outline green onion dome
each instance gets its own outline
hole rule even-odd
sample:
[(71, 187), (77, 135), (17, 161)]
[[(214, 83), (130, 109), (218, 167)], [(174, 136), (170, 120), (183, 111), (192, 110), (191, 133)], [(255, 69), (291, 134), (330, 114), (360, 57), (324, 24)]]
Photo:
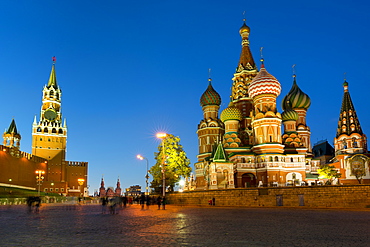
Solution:
[(282, 120), (283, 122), (286, 121), (297, 121), (299, 116), (297, 112), (291, 109), (287, 109), (289, 110), (284, 111), (281, 116), (282, 116)]
[(284, 111), (289, 108), (288, 104), (293, 109), (298, 108), (302, 108), (307, 110), (310, 107), (311, 101), (308, 95), (303, 92), (298, 86), (296, 82), (296, 77), (294, 76), (293, 86), (289, 92), (284, 98), (282, 102), (282, 107)]
[(230, 102), (228, 107), (223, 110), (220, 117), (221, 121), (224, 122), (230, 120), (234, 120), (241, 121), (242, 119), (242, 115), (241, 111), (237, 108), (236, 108), (232, 102)]
[(209, 79), (209, 85), (205, 92), (202, 95), (200, 99), (200, 105), (203, 107), (209, 105), (218, 105), (218, 107), (221, 103), (221, 99), (220, 95), (216, 92), (212, 86), (211, 81), (211, 79)]

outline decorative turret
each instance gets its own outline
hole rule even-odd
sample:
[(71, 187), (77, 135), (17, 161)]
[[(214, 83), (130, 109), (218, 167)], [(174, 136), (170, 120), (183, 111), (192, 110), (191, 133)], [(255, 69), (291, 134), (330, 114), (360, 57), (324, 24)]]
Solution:
[[(279, 153), (283, 153), (283, 145), (281, 145), (281, 116), (276, 107), (276, 99), (279, 94), (280, 96), (281, 86), (278, 80), (273, 76), (267, 72), (264, 65), (264, 61), (262, 57), (261, 62), (261, 68), (259, 72), (250, 84), (248, 92), (254, 103), (254, 110), (252, 113), (252, 124), (254, 140), (254, 146), (252, 150), (257, 153), (267, 153), (272, 152)], [(266, 145), (259, 145), (264, 144)]]
[(225, 125), (224, 146), (225, 147), (239, 147), (241, 143), (238, 132), (239, 128), (239, 123), (242, 119), (242, 115), (239, 109), (234, 106), (233, 102), (230, 102), (228, 107), (223, 110), (221, 114), (221, 121), (223, 121)]
[(117, 183), (115, 191), (115, 196), (121, 196), (122, 192), (122, 190), (120, 186), (120, 180), (118, 177), (117, 182)]
[(293, 83), (292, 87), (286, 96), (282, 99), (282, 107), (284, 111), (289, 111), (294, 110), (298, 115), (298, 119), (296, 119), (296, 124), (295, 128), (298, 134), (300, 135), (303, 146), (307, 148), (309, 153), (310, 151), (311, 153), (310, 131), (309, 127), (306, 124), (306, 117), (307, 111), (311, 104), (311, 100), (310, 100), (309, 96), (302, 91), (297, 84), (296, 80), (296, 76), (297, 75), (293, 74)]
[(362, 153), (367, 152), (367, 141), (366, 136), (363, 132), (349, 92), (348, 89), (348, 82), (345, 80), (343, 84), (344, 89), (344, 93), (339, 117), (338, 126), (335, 139), (334, 140), (335, 151), (337, 152), (339, 151), (347, 153)]
[(201, 161), (206, 158), (210, 157), (212, 150), (212, 146), (214, 142), (219, 143), (220, 139), (224, 133), (224, 126), (218, 116), (218, 112), (220, 107), (221, 102), (221, 98), (219, 94), (215, 90), (212, 85), (212, 80), (210, 77), (208, 80), (209, 83), (207, 88), (200, 98), (200, 104), (202, 107), (203, 114), (203, 118), (198, 126), (197, 135), (198, 133), (199, 147), (199, 151), (198, 160)]
[(106, 191), (104, 182), (104, 178), (102, 176), (101, 183), (101, 187), (99, 189), (99, 196), (101, 197), (105, 197), (106, 195)]
[(21, 135), (20, 134), (17, 129), (14, 118), (11, 122), (11, 123), (8, 129), (4, 131), (3, 138), (4, 140), (3, 145), (9, 147), (14, 147), (19, 148), (20, 146)]

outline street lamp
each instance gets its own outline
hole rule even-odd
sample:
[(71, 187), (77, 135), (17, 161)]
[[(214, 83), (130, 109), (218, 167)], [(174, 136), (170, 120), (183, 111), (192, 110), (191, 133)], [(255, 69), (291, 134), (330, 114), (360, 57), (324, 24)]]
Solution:
[(41, 183), (43, 182), (44, 178), (43, 174), (45, 174), (45, 171), (41, 170), (37, 170), (35, 171), (36, 175), (36, 179), (38, 187), (38, 196), (40, 196), (40, 191)]
[(163, 154), (162, 163), (162, 193), (163, 199), (165, 196), (165, 145), (164, 141), (168, 134), (166, 133), (157, 133), (156, 137), (162, 140), (162, 150)]
[[(83, 185), (85, 181), (85, 179), (81, 178), (80, 178), (77, 180), (79, 185), (82, 186), (82, 191), (83, 191)], [(83, 192), (81, 192), (80, 193), (83, 195)]]
[(146, 177), (145, 175), (146, 181), (146, 195), (149, 195), (148, 190), (148, 181), (149, 177), (148, 172), (148, 167), (149, 163), (147, 158), (140, 155), (137, 155), (136, 157), (141, 160), (145, 159), (146, 161)]

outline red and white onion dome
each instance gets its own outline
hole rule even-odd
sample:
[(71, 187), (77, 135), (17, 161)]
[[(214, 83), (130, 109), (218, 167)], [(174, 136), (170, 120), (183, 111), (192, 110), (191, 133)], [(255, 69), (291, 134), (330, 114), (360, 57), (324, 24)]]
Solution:
[(267, 71), (264, 66), (264, 64), (262, 64), (259, 72), (254, 78), (250, 84), (249, 87), (248, 92), (250, 97), (253, 98), (259, 95), (264, 94), (273, 94), (277, 96), (280, 95), (281, 90), (281, 86), (278, 80), (273, 76), (269, 73)]

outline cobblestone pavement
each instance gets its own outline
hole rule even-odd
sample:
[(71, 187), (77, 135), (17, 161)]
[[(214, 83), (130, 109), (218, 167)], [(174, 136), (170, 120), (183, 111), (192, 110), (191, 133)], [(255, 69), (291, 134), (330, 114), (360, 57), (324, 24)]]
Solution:
[(316, 246), (370, 246), (370, 210), (309, 209), (305, 208), (245, 208), (207, 207), (184, 207), (167, 205), (166, 210), (158, 210), (156, 205), (142, 211), (140, 205), (133, 205), (119, 210), (117, 214), (102, 214), (102, 209), (100, 205), (71, 205), (43, 204), (39, 213), (29, 213), (26, 206), (21, 205), (9, 206), (0, 206), (0, 246)]

